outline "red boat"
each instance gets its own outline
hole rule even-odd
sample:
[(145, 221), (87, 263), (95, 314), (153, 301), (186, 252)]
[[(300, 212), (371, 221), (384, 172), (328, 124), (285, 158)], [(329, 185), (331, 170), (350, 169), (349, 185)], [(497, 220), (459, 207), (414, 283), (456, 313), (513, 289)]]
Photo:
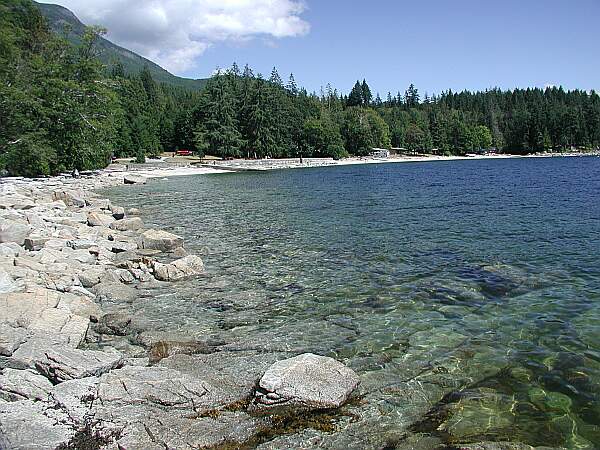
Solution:
[(193, 152), (189, 150), (186, 149), (176, 150), (176, 156), (192, 156), (193, 154)]

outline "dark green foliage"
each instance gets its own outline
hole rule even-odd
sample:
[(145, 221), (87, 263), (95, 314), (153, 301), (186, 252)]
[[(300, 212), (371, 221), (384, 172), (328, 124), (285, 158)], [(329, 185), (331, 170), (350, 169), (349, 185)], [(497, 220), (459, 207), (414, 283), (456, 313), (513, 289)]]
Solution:
[(375, 98), (366, 80), (357, 81), (348, 95), (340, 94), (328, 84), (318, 96), (298, 87), (292, 74), (285, 86), (275, 67), (267, 81), (245, 65), (243, 72), (235, 62), (230, 69), (213, 77), (201, 91), (170, 85), (152, 63), (139, 66), (135, 72), (120, 58), (113, 59), (108, 68), (100, 62), (106, 60), (107, 45), (101, 28), (83, 28), (81, 23), (65, 19), (65, 11), (45, 5), (55, 27), (61, 17), (72, 26), (68, 41), (51, 33), (37, 7), (29, 0), (0, 0), (0, 169), (14, 175), (33, 176), (104, 167), (112, 155), (134, 157), (141, 163), (148, 156), (183, 149), (225, 157), (273, 158), (290, 157), (344, 157), (348, 155), (366, 156), (375, 148), (397, 147), (416, 153), (464, 154), (492, 148), (513, 153), (580, 148), (598, 148), (600, 144), (600, 97), (594, 92), (574, 91), (566, 92), (561, 88), (454, 93), (450, 91), (421, 100), (417, 88), (411, 84), (403, 95), (388, 93), (384, 102), (378, 93)]
[(43, 17), (29, 0), (1, 0), (0, 5), (0, 33), (2, 37), (0, 55), (0, 164), (10, 173), (16, 175), (47, 175), (75, 168), (82, 170), (105, 166), (113, 149), (115, 132), (113, 112), (117, 109), (117, 99), (109, 82), (103, 78), (101, 66), (96, 58), (94, 50), (95, 43), (102, 33), (101, 29), (91, 28), (86, 31), (79, 46), (73, 47), (52, 35), (47, 28)]

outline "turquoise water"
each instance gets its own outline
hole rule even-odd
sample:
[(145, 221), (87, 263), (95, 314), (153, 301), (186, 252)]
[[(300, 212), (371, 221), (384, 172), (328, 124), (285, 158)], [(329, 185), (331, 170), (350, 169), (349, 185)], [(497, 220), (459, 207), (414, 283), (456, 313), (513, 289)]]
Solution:
[(312, 352), (334, 356), (355, 369), (361, 375), (364, 398), (349, 409), (354, 419), (338, 422), (340, 439), (350, 434), (366, 446), (399, 441), (409, 434), (429, 437), (446, 445), (485, 441), (514, 441), (536, 446), (575, 448), (600, 448), (600, 158), (547, 158), (373, 165), (184, 177), (153, 181), (145, 186), (112, 189), (109, 194), (116, 203), (143, 207), (145, 223), (184, 235), (187, 250), (202, 255), (209, 275), (150, 293), (136, 306), (156, 328), (181, 330), (218, 339), (226, 350), (257, 352)]

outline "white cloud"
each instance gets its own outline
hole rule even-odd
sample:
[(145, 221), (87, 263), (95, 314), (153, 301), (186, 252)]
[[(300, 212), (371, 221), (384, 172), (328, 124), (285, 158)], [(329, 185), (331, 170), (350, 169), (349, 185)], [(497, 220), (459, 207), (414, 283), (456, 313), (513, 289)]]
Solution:
[(99, 24), (108, 28), (108, 39), (153, 60), (174, 73), (181, 73), (194, 67), (199, 56), (215, 43), (227, 41), (244, 41), (261, 36), (269, 39), (300, 36), (309, 32), (310, 26), (301, 16), (306, 8), (303, 0), (95, 0), (41, 0), (46, 3), (58, 3), (70, 9), (86, 24)]

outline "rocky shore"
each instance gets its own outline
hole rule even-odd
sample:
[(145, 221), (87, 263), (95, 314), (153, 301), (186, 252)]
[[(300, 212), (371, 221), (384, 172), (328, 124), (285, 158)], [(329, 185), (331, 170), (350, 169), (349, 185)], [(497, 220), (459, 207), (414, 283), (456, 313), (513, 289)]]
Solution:
[(332, 358), (306, 353), (298, 356), (274, 353), (261, 355), (219, 351), (218, 344), (195, 337), (157, 333), (127, 313), (126, 305), (135, 303), (142, 287), (158, 286), (204, 274), (203, 259), (187, 253), (182, 237), (160, 230), (146, 228), (136, 209), (115, 205), (93, 191), (118, 184), (146, 183), (145, 178), (121, 173), (106, 173), (77, 179), (67, 177), (39, 180), (12, 179), (0, 181), (0, 449), (163, 449), (234, 448), (261, 443), (261, 436), (273, 435), (284, 424), (305, 419), (308, 411), (333, 411), (358, 394), (359, 378), (352, 370)]

